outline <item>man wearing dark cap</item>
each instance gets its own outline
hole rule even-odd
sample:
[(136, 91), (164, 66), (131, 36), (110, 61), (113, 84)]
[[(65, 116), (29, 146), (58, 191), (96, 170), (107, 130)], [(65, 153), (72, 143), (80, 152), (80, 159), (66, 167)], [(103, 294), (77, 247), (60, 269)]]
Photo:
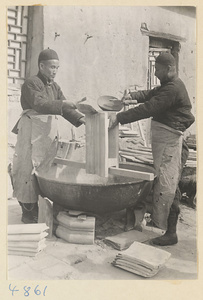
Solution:
[(155, 168), (157, 172), (157, 178), (155, 179), (153, 193), (153, 202), (151, 216), (154, 225), (166, 231), (164, 235), (152, 240), (153, 243), (162, 246), (176, 244), (178, 240), (176, 232), (176, 228), (179, 212), (179, 208), (175, 195), (180, 177), (182, 165), (181, 164), (181, 154), (183, 142), (183, 133), (194, 121), (194, 117), (191, 112), (192, 107), (190, 101), (185, 85), (178, 77), (176, 71), (176, 64), (173, 55), (166, 53), (162, 53), (157, 57), (155, 65), (155, 75), (160, 81), (161, 85), (151, 90), (140, 91), (136, 92), (130, 92), (124, 98), (124, 102), (129, 103), (131, 99), (137, 100), (141, 105), (119, 113), (115, 117), (111, 116), (109, 126), (113, 127), (119, 123), (125, 124), (152, 117), (151, 127), (152, 137), (152, 151)]
[(38, 74), (25, 80), (21, 90), (21, 104), (23, 111), (20, 119), (14, 128), (13, 132), (17, 134), (17, 142), (15, 148), (13, 163), (13, 180), (14, 194), (22, 208), (22, 222), (27, 223), (35, 223), (38, 219), (38, 197), (40, 193), (37, 181), (34, 172), (46, 156), (52, 145), (57, 143), (58, 134), (57, 127), (57, 115), (60, 115), (76, 127), (85, 123), (84, 116), (77, 111), (74, 103), (70, 101), (66, 100), (59, 86), (54, 80), (59, 67), (59, 59), (57, 53), (51, 49), (46, 49), (39, 54), (38, 63), (39, 70)]

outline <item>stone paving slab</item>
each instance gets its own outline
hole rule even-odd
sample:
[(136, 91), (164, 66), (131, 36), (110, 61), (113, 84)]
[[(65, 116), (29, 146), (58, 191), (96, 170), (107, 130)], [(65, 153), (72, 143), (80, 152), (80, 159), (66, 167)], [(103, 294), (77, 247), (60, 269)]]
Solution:
[(61, 260), (54, 257), (50, 255), (47, 255), (43, 250), (39, 255), (33, 258), (32, 259), (32, 260), (27, 261), (27, 265), (31, 267), (32, 269), (37, 271), (41, 271), (48, 268), (53, 266), (54, 265), (61, 263)]
[(8, 269), (9, 271), (16, 268), (20, 266), (20, 267), (24, 264), (29, 262), (31, 259), (30, 257), (22, 256), (18, 256), (8, 255), (8, 260), (7, 258), (8, 265)]
[[(43, 272), (37, 271), (33, 269), (28, 265), (26, 264), (21, 265), (23, 266), (19, 266), (16, 268), (12, 268), (8, 273), (8, 279), (11, 280), (17, 279), (18, 280), (48, 280), (53, 279), (47, 275), (42, 273)], [(17, 256), (16, 259), (18, 259)]]
[[(35, 257), (12, 256), (8, 255), (8, 279), (25, 280), (113, 280), (143, 280), (143, 278), (115, 267), (111, 264), (118, 251), (106, 245), (100, 240), (96, 239), (93, 245), (70, 244), (54, 236), (51, 240), (46, 240), (47, 247)], [(186, 210), (186, 217), (183, 222), (179, 222), (178, 228), (179, 244), (172, 246), (164, 247), (165, 250), (170, 252), (172, 255), (164, 268), (154, 277), (146, 280), (154, 280), (161, 279), (165, 280), (188, 279), (197, 279), (197, 273), (196, 238), (196, 230), (194, 225), (195, 211), (190, 212)], [(21, 223), (21, 209), (15, 199), (8, 200), (8, 223), (11, 224), (17, 224)]]
[(46, 268), (41, 270), (42, 271), (41, 273), (48, 276), (49, 278), (51, 275), (52, 279), (63, 279), (65, 278), (67, 273), (69, 272), (70, 268), (67, 264), (62, 262), (58, 262), (58, 263), (52, 265)]

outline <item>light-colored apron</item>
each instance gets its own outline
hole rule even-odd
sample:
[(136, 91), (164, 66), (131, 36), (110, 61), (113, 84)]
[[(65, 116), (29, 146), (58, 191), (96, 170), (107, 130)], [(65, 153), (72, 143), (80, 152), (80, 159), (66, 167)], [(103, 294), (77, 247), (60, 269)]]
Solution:
[(180, 179), (181, 163), (181, 154), (182, 148), (183, 136), (182, 132), (178, 131), (158, 122), (152, 120), (151, 128), (152, 134), (152, 151), (154, 162), (154, 166), (158, 174), (155, 180), (153, 195), (153, 206), (151, 218), (158, 227), (164, 230), (167, 230), (167, 220), (169, 215), (170, 209), (174, 199), (177, 186)]
[(57, 117), (54, 115), (45, 115), (39, 114), (33, 110), (29, 109), (24, 111), (23, 112), (17, 126), (18, 130), (17, 142), (15, 147), (15, 151), (13, 161), (13, 183), (14, 187), (13, 196), (17, 198), (17, 200), (23, 203), (34, 203), (38, 201), (38, 196), (40, 193), (38, 185), (37, 180), (34, 174), (36, 168), (39, 166), (46, 156), (51, 146), (55, 143), (58, 138), (57, 121)]

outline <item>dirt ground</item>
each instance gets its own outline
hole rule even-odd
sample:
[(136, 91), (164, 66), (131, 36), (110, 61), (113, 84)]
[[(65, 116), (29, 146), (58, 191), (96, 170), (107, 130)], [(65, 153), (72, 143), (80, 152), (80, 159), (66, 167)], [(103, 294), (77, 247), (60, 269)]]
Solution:
[[(114, 267), (111, 263), (119, 251), (106, 244), (104, 241), (105, 236), (115, 235), (124, 231), (125, 219), (125, 213), (124, 211), (108, 215), (96, 220), (96, 224), (95, 241), (93, 245), (88, 245), (70, 244), (54, 236), (51, 240), (47, 240), (47, 248), (35, 257), (8, 256), (8, 275), (9, 279), (24, 279), (28, 280), (43, 279), (61, 279), (70, 280), (74, 279), (91, 280), (106, 280), (110, 279), (129, 280), (140, 280), (144, 278)], [(196, 218), (196, 210), (181, 204), (181, 212), (179, 216), (178, 233), (179, 241), (177, 245), (163, 247), (165, 250), (171, 253), (171, 257), (164, 268), (155, 276), (151, 279), (197, 279), (197, 241)], [(16, 122), (20, 113), (19, 104), (14, 102), (9, 106), (8, 115), (9, 113), (8, 136), (8, 163), (12, 161), (12, 157), (16, 140), (16, 136), (9, 132)], [(8, 176), (8, 223), (11, 224), (21, 223), (21, 213), (20, 208), (16, 200), (12, 196), (12, 187)]]

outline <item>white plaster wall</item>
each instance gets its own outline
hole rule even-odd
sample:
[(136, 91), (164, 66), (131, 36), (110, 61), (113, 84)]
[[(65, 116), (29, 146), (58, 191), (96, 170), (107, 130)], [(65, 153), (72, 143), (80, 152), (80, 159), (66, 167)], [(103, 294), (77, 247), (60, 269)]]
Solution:
[[(112, 95), (120, 98), (123, 95), (118, 91), (122, 91), (127, 87), (131, 87), (135, 85), (139, 85), (146, 89), (147, 83), (147, 61), (149, 42), (148, 36), (143, 36), (140, 30), (141, 23), (145, 22), (150, 30), (172, 34), (186, 38), (186, 42), (181, 42), (181, 47), (179, 65), (179, 75), (186, 84), (191, 100), (195, 102), (195, 19), (181, 14), (158, 7), (102, 7), (94, 6), (90, 7), (86, 6), (82, 7), (74, 6), (44, 6), (44, 48), (50, 47), (54, 49), (58, 52), (60, 59), (60, 68), (56, 80), (59, 84), (67, 97), (73, 100), (78, 100), (86, 95), (92, 101), (96, 102), (97, 98), (102, 95)], [(87, 35), (93, 36), (85, 42)], [(55, 32), (60, 35), (55, 40)]]
[[(146, 57), (143, 54), (142, 40), (147, 38), (141, 36), (139, 27), (141, 19), (138, 12), (131, 8), (109, 7), (46, 7), (44, 10), (44, 22), (45, 34), (44, 47), (52, 47), (58, 51), (61, 62), (61, 69), (57, 79), (62, 83), (65, 83), (64, 90), (67, 95), (79, 97), (85, 95), (97, 99), (99, 95), (108, 94), (114, 94), (123, 89), (128, 85), (139, 84), (144, 80), (142, 70), (143, 66), (142, 59)], [(54, 42), (54, 35), (56, 31), (60, 36)], [(94, 36), (85, 42), (87, 35)]]

